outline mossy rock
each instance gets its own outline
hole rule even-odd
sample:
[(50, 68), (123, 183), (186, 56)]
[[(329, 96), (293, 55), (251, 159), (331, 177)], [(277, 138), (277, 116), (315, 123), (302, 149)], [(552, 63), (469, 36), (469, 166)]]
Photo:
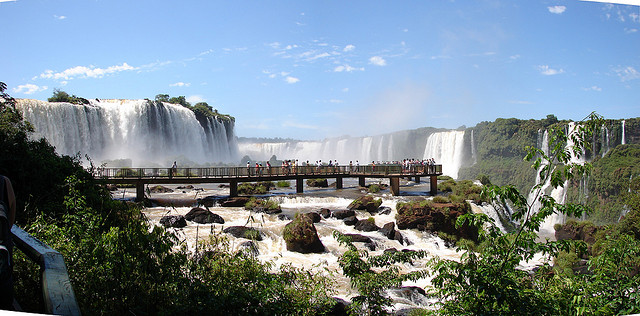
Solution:
[(382, 203), (382, 199), (376, 199), (370, 195), (365, 195), (353, 201), (348, 207), (349, 210), (365, 210), (371, 213), (375, 212)]
[(325, 251), (325, 248), (321, 241), (311, 218), (300, 214), (296, 214), (295, 219), (284, 227), (283, 233), (283, 237), (286, 243), (287, 250), (302, 253), (321, 253)]
[(317, 179), (307, 179), (306, 182), (307, 186), (312, 187), (321, 187), (325, 188), (329, 186), (328, 185), (327, 179), (321, 178)]

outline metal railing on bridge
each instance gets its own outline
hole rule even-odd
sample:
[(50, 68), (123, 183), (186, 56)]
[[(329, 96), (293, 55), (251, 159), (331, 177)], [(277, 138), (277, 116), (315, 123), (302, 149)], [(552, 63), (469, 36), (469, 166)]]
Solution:
[(236, 167), (179, 168), (97, 168), (94, 172), (94, 176), (99, 179), (133, 179), (166, 178), (170, 179), (177, 178), (229, 178), (252, 177), (287, 176), (306, 175), (317, 175), (374, 176), (425, 176), (442, 174), (442, 165), (418, 165), (406, 170), (400, 165), (391, 165), (337, 166), (320, 166), (306, 165), (308, 166), (283, 167), (285, 166), (269, 167), (264, 166)]

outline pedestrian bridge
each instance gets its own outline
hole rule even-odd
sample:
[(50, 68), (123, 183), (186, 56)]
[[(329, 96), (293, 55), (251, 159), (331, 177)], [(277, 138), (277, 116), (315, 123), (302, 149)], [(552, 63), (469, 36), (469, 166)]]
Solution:
[(437, 176), (442, 175), (442, 165), (432, 165), (428, 166), (416, 165), (409, 169), (404, 169), (401, 165), (391, 164), (393, 165), (339, 166), (308, 166), (286, 167), (220, 167), (198, 168), (96, 168), (93, 173), (98, 183), (111, 184), (132, 184), (136, 186), (136, 201), (144, 199), (144, 186), (151, 184), (190, 184), (213, 183), (228, 183), (231, 197), (238, 195), (238, 182), (247, 182), (296, 180), (296, 193), (303, 193), (303, 184), (306, 179), (315, 179), (319, 178), (336, 179), (336, 189), (343, 189), (343, 178), (359, 178), (359, 186), (365, 186), (365, 178), (389, 178), (391, 195), (400, 195), (400, 178), (407, 177), (419, 182), (422, 177), (430, 177), (430, 193), (434, 196), (437, 192)]

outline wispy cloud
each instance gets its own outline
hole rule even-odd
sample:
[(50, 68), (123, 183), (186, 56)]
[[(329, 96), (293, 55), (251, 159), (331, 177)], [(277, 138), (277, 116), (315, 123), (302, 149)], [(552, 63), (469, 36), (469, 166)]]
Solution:
[(551, 68), (547, 65), (540, 65), (542, 66), (538, 66), (538, 70), (539, 70), (541, 74), (549, 76), (554, 75), (556, 75), (564, 73), (564, 70), (560, 68), (561, 69), (555, 69)]
[(548, 9), (550, 13), (557, 14), (561, 14), (565, 12), (567, 7), (563, 6), (555, 5), (557, 6), (549, 6)]
[(365, 70), (364, 67), (353, 67), (347, 64), (343, 65), (340, 65), (335, 67), (333, 71), (336, 72), (348, 72), (359, 71), (363, 71)]
[(386, 66), (386, 61), (383, 57), (379, 56), (374, 56), (369, 59), (369, 61), (370, 63), (377, 66)]
[(192, 96), (188, 96), (186, 99), (189, 103), (194, 104), (201, 102), (205, 102), (207, 100), (201, 95), (190, 95)]
[(0, 3), (5, 2), (16, 2), (16, 0), (0, 0)]
[(22, 85), (17, 86), (19, 87), (13, 88), (13, 92), (16, 93), (20, 93), (28, 95), (38, 92), (43, 91), (48, 89), (48, 87), (46, 86), (39, 86), (32, 84), (26, 84)]
[(288, 75), (285, 79), (286, 82), (290, 84), (294, 84), (300, 81), (300, 79), (295, 77), (289, 76)]
[(596, 91), (598, 92), (602, 91), (602, 88), (594, 85), (595, 86), (592, 86), (587, 88), (583, 88), (584, 91)]
[(355, 46), (350, 44), (346, 46), (345, 46), (343, 50), (345, 52), (349, 52), (355, 50)]
[(63, 16), (54, 15), (54, 18), (59, 20), (63, 20), (67, 18), (66, 16), (62, 15)]
[(168, 86), (175, 87), (188, 87), (192, 84), (188, 83), (181, 82), (178, 82), (171, 84)]
[(512, 104), (526, 105), (530, 105), (534, 103), (530, 101), (520, 100), (509, 100), (508, 102)]
[(123, 65), (118, 65), (112, 66), (105, 68), (100, 68), (92, 66), (87, 67), (83, 66), (78, 66), (67, 69), (61, 72), (55, 72), (51, 70), (47, 70), (43, 73), (39, 75), (39, 78), (47, 79), (62, 80), (69, 80), (77, 78), (100, 78), (106, 75), (112, 74), (124, 71), (135, 70), (140, 68), (136, 67), (132, 67), (126, 63), (121, 64)]
[(640, 72), (633, 67), (631, 66), (619, 66), (615, 68), (614, 67), (613, 71), (623, 82), (638, 79), (640, 79)]

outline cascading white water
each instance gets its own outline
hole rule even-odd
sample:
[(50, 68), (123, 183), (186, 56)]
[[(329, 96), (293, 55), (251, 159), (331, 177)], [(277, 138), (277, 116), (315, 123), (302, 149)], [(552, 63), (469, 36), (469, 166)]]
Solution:
[(434, 158), (437, 164), (443, 164), (443, 174), (450, 176), (455, 179), (457, 179), (459, 170), (462, 164), (462, 160), (464, 147), (464, 131), (449, 131), (445, 132), (432, 133), (428, 138), (424, 153), (423, 158), (427, 159)]
[(609, 139), (609, 132), (608, 128), (604, 125), (602, 125), (601, 130), (601, 156), (603, 157), (608, 153), (610, 149)]
[(626, 144), (625, 126), (625, 120), (622, 120), (622, 137), (621, 144)]
[(474, 136), (474, 131), (472, 128), (470, 137), (471, 139), (471, 152), (472, 156), (473, 164), (477, 163), (477, 157), (475, 145)]
[(193, 112), (187, 108), (174, 104), (151, 102), (144, 100), (91, 100), (89, 105), (77, 105), (66, 103), (54, 103), (36, 100), (20, 99), (17, 104), (27, 121), (31, 122), (35, 129), (34, 138), (46, 138), (60, 154), (73, 155), (77, 153), (87, 154), (97, 162), (108, 159), (132, 159), (134, 165), (153, 163), (164, 164), (181, 156), (190, 161), (199, 163), (212, 162), (225, 162), (238, 161), (238, 152), (233, 121), (224, 122), (220, 119), (210, 117), (205, 124), (200, 124)]

